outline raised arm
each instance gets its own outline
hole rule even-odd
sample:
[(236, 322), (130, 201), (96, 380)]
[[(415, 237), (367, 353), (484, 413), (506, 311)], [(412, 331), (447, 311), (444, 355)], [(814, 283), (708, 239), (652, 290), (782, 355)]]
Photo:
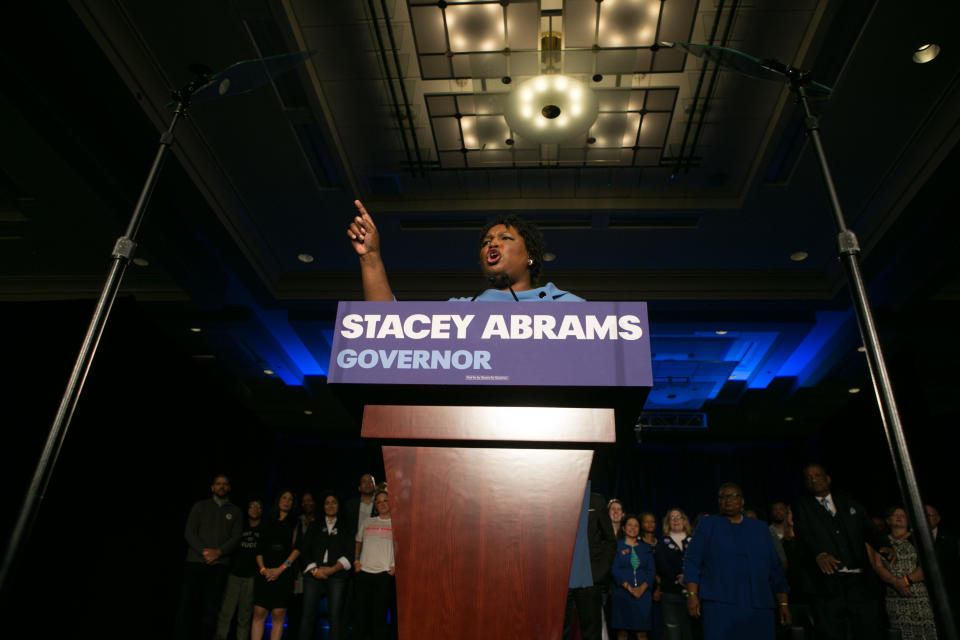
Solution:
[(381, 257), (379, 233), (371, 217), (359, 200), (354, 201), (358, 213), (351, 223), (347, 231), (348, 236), (354, 249), (358, 255), (361, 267), (361, 274), (365, 301), (391, 301), (395, 299), (389, 284), (386, 271)]

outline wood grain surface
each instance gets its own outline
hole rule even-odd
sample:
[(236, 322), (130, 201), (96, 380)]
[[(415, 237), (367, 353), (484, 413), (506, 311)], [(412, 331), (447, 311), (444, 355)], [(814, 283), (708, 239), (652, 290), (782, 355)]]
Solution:
[(453, 448), (387, 446), (383, 448), (390, 494), (396, 556), (399, 640), (527, 640), (560, 640), (567, 590), (579, 515), (592, 458), (591, 450)]
[(539, 442), (582, 442), (615, 443), (614, 409), (527, 407), (500, 407), (478, 406), (463, 407), (445, 406), (367, 405), (364, 409), (362, 436), (368, 438), (463, 440)]

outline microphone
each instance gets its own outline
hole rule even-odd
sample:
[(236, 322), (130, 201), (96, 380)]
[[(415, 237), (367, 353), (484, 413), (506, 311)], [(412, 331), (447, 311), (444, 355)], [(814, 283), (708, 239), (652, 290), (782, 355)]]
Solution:
[[(519, 302), (519, 299), (512, 287), (512, 283), (510, 277), (506, 274), (500, 273), (502, 274), (492, 274), (487, 277), (487, 281), (492, 288), (499, 289), (507, 288), (511, 293), (515, 301)], [(477, 297), (483, 293), (486, 289), (484, 289), (476, 294), (470, 301), (475, 301)]]

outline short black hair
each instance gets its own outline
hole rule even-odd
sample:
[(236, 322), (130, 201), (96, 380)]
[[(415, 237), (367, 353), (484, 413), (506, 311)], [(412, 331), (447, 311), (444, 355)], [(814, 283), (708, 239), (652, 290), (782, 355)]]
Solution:
[(735, 489), (739, 493), (741, 498), (743, 497), (743, 492), (741, 488), (737, 483), (731, 482), (726, 482), (719, 486), (718, 492), (718, 496), (726, 489)]
[(481, 232), (480, 238), (481, 243), (492, 227), (502, 225), (515, 229), (523, 239), (529, 256), (533, 260), (533, 264), (529, 267), (531, 283), (535, 285), (539, 283), (542, 268), (544, 249), (544, 240), (538, 227), (533, 223), (515, 215), (511, 214), (501, 216), (487, 224)]

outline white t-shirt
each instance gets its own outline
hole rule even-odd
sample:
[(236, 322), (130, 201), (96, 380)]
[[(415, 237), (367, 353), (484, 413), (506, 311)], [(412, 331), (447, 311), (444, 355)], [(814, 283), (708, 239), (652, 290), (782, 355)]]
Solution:
[(392, 533), (392, 523), (390, 519), (382, 519), (378, 517), (371, 517), (365, 521), (358, 531), (356, 541), (362, 545), (359, 559), (362, 571), (368, 573), (384, 573), (394, 567), (394, 549)]

